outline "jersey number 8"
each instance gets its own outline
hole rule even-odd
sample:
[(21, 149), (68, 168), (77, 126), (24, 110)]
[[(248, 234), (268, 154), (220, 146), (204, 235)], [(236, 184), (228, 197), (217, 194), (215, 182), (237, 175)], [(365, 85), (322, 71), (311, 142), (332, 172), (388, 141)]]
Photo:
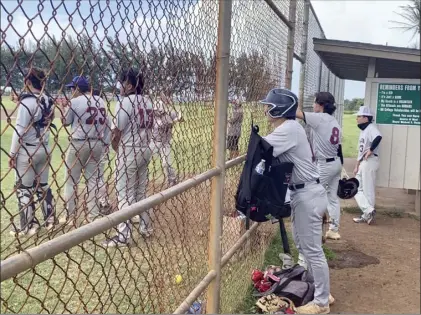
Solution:
[(338, 128), (337, 127), (333, 127), (335, 128), (332, 128), (332, 132), (330, 138), (330, 143), (334, 145), (337, 145), (339, 142), (339, 135), (340, 133)]

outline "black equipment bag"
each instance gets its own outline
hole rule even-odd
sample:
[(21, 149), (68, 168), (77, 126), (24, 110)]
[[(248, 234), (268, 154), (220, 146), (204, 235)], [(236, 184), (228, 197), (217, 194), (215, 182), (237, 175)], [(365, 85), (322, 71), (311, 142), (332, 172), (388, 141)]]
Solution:
[[(266, 222), (270, 220), (279, 220), (282, 239), (285, 253), (290, 253), (284, 223), (282, 219), (291, 216), (291, 209), (289, 204), (285, 204), (285, 199), (289, 181), (292, 173), (293, 163), (281, 163), (278, 158), (273, 157), (273, 147), (258, 134), (259, 130), (258, 126), (252, 125), (246, 159), (240, 179), (237, 191), (235, 196), (236, 204), (236, 209), (246, 216), (246, 229), (249, 229), (249, 221), (260, 222)], [(255, 169), (256, 167), (263, 158), (265, 161), (265, 169), (262, 176)]]

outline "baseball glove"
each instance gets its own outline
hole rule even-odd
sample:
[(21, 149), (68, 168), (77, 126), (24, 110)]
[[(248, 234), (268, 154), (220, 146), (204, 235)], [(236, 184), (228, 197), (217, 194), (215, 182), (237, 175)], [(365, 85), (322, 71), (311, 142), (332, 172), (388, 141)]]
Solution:
[(256, 306), (265, 314), (295, 314), (295, 306), (293, 302), (289, 299), (285, 297), (281, 297), (274, 294), (270, 294), (270, 295), (262, 297), (256, 302)]

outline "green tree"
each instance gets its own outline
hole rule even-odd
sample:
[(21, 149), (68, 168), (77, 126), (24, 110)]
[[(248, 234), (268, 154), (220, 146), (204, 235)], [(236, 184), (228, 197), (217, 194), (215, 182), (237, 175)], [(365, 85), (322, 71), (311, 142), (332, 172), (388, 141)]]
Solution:
[(347, 111), (358, 111), (358, 108), (362, 105), (364, 104), (364, 99), (360, 98), (354, 98), (351, 100), (345, 99), (344, 102), (344, 109)]

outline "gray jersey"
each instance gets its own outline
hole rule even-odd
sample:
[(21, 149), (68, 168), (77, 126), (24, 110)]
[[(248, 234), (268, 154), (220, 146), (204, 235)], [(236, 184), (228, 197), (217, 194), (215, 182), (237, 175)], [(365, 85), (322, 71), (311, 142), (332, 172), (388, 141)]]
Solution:
[(115, 127), (122, 132), (121, 143), (124, 146), (129, 146), (144, 147), (148, 145), (151, 134), (151, 128), (153, 124), (153, 110), (152, 103), (149, 98), (138, 95), (130, 95), (123, 98), (116, 106)]
[[(363, 131), (362, 129), (359, 136), (358, 149), (358, 155), (357, 159), (360, 161), (369, 150), (371, 146), (373, 141), (377, 136), (381, 136), (381, 135), (377, 127), (377, 126), (372, 123), (370, 123)], [(373, 152), (374, 154), (378, 155), (379, 147), (378, 145)]]
[(159, 113), (154, 117), (153, 136), (154, 140), (158, 142), (163, 142), (167, 143), (171, 141), (172, 135), (173, 124), (179, 120), (179, 116), (177, 112), (173, 111), (163, 113)]
[(243, 109), (244, 108), (240, 107), (238, 108), (234, 108), (233, 111), (232, 116), (228, 121), (228, 128), (227, 135), (230, 136), (235, 136), (239, 137), (241, 136), (241, 132), (243, 119)]
[(101, 139), (103, 138), (107, 116), (104, 100), (98, 96), (86, 95), (81, 95), (71, 100), (71, 103), (65, 115), (65, 125), (71, 125), (71, 138), (80, 140), (89, 139)]
[(306, 124), (310, 127), (310, 137), (312, 145), (314, 155), (316, 159), (324, 159), (333, 158), (337, 156), (339, 146), (341, 142), (342, 133), (341, 128), (335, 117), (326, 113), (309, 113), (305, 112), (305, 120)]
[(294, 166), (290, 183), (293, 184), (298, 184), (315, 181), (319, 178), (319, 175), (315, 163), (312, 162), (312, 152), (304, 129), (296, 120), (288, 120), (279, 126), (270, 134), (264, 138), (268, 143), (272, 145), (274, 149), (273, 153), (275, 157), (279, 157), (281, 162), (290, 162), (294, 163)]
[[(50, 132), (49, 129), (49, 125), (54, 117), (54, 105), (53, 100), (49, 98), (44, 94), (34, 94), (27, 97), (23, 97), (19, 103), (15, 129), (12, 138), (12, 143), (10, 153), (12, 154), (16, 154), (20, 148), (19, 139), (24, 144), (22, 145), (28, 144), (33, 146), (37, 146), (41, 143), (48, 145)], [(43, 108), (48, 108), (50, 113), (47, 115), (43, 114)], [(43, 120), (43, 124), (38, 124)]]

